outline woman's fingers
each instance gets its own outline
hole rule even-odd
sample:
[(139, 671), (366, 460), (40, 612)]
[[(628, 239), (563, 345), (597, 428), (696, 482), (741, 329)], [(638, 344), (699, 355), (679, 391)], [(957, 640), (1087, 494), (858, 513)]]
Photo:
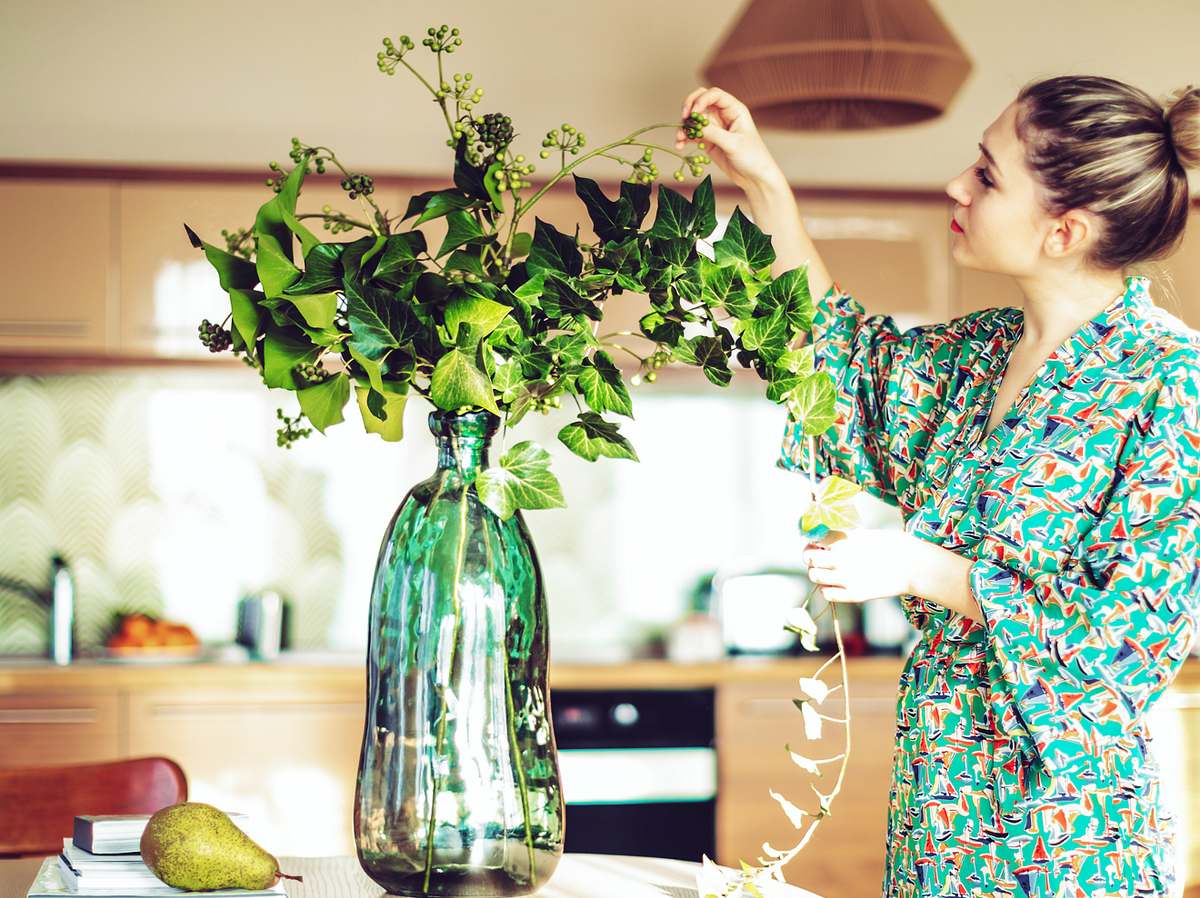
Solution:
[(693, 112), (703, 112), (711, 107), (719, 110), (722, 127), (727, 127), (749, 110), (742, 103), (730, 94), (720, 88), (709, 88), (702, 93), (693, 104)]
[(681, 119), (686, 119), (692, 110), (692, 107), (696, 99), (709, 89), (705, 87), (699, 87), (688, 94), (682, 105)]

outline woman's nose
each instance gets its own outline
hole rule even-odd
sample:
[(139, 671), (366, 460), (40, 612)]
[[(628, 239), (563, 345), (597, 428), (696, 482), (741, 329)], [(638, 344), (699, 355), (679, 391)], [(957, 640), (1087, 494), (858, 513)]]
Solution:
[(945, 192), (950, 198), (960, 205), (964, 206), (969, 205), (970, 199), (970, 195), (963, 184), (963, 176), (961, 175), (951, 181), (946, 185)]

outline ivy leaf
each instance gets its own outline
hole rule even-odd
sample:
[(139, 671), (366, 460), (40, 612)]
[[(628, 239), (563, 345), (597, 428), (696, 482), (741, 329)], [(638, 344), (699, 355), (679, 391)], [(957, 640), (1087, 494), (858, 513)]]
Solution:
[(501, 394), (501, 401), (510, 404), (517, 398), (524, 381), (520, 363), (513, 359), (509, 359), (496, 365), (492, 381), (494, 390)]
[(457, 140), (455, 148), (455, 163), (453, 177), (455, 185), (474, 200), (483, 203), (491, 203), (491, 198), (484, 184), (485, 169), (470, 162), (466, 157), (467, 138), (465, 134)]
[(602, 310), (597, 304), (575, 290), (573, 286), (558, 276), (547, 274), (541, 299), (541, 309), (552, 319), (561, 319), (570, 316), (580, 316), (599, 321), (602, 316)]
[(816, 652), (818, 648), (815, 641), (817, 625), (805, 607), (794, 607), (788, 613), (784, 629), (797, 634), (800, 638), (801, 644), (806, 650)]
[(632, 446), (619, 432), (617, 425), (606, 421), (598, 414), (591, 412), (582, 412), (576, 421), (567, 425), (558, 432), (558, 439), (574, 453), (589, 461), (595, 461), (601, 456), (616, 458), (627, 458), (637, 461), (638, 457)]
[(719, 265), (704, 256), (700, 256), (698, 269), (701, 287), (700, 301), (710, 308), (723, 309), (732, 300), (736, 305), (738, 294), (744, 295), (744, 289), (733, 268)]
[(790, 372), (807, 378), (814, 372), (814, 345), (810, 342), (799, 348), (785, 352), (776, 363), (784, 367)]
[(766, 395), (769, 401), (776, 402), (783, 402), (786, 398), (804, 379), (804, 375), (794, 374), (777, 365), (772, 365), (768, 372)]
[(804, 827), (804, 819), (808, 814), (779, 793), (769, 789), (770, 796), (778, 802), (791, 823), (797, 829)]
[(859, 517), (853, 499), (862, 490), (859, 485), (834, 475), (823, 479), (815, 491), (815, 500), (805, 511), (801, 520), (801, 526), (808, 531), (821, 525), (831, 530), (845, 531), (851, 529), (857, 525)]
[(632, 418), (632, 406), (630, 397), (621, 373), (608, 354), (604, 352), (595, 352), (590, 360), (585, 361), (581, 372), (578, 377), (578, 383), (590, 408), (597, 413), (612, 412)]
[(492, 385), (486, 373), (477, 367), (467, 354), (457, 349), (451, 349), (443, 355), (436, 365), (431, 378), (430, 400), (439, 408), (450, 412), (466, 405), (485, 409), (499, 416), (500, 412), (496, 405)]
[(257, 272), (267, 298), (276, 298), (301, 277), (301, 271), (290, 261), (290, 253), (286, 257), (276, 241), (265, 235), (257, 240), (256, 255), (256, 264)]
[(453, 189), (444, 189), (425, 192), (411, 198), (402, 220), (406, 220), (415, 214), (419, 214), (414, 227), (447, 214), (452, 211), (464, 209), (472, 205), (472, 199), (461, 190)]
[[(403, 438), (403, 417), (407, 396), (404, 392), (388, 389), (380, 393), (369, 387), (356, 385), (356, 396), (365, 429), (369, 433), (378, 433), (384, 441), (397, 442)], [(382, 414), (377, 414), (371, 407), (371, 397), (383, 397)]]
[(447, 215), (448, 229), (445, 237), (437, 254), (439, 258), (452, 250), (471, 242), (486, 240), (487, 236), (478, 221), (465, 211), (452, 211)]
[(241, 338), (245, 347), (252, 352), (262, 328), (262, 314), (257, 303), (265, 298), (261, 292), (252, 290), (230, 289), (229, 293), (234, 330)]
[(503, 520), (510, 519), (517, 509), (544, 509), (565, 506), (560, 484), (549, 469), (550, 454), (530, 440), (515, 444), (502, 458), (498, 466), (492, 466), (477, 475), (475, 483), (480, 500)]
[(646, 232), (648, 236), (656, 238), (685, 238), (690, 236), (695, 222), (695, 212), (690, 201), (681, 194), (660, 183), (658, 193), (658, 205), (654, 225)]
[(633, 212), (631, 227), (635, 229), (640, 228), (650, 208), (651, 192), (651, 185), (627, 181), (622, 181), (620, 185), (620, 197), (628, 201)]
[(742, 343), (745, 348), (752, 351), (765, 349), (774, 351), (776, 357), (786, 351), (786, 343), (788, 332), (785, 316), (778, 310), (767, 316), (753, 318), (745, 325), (741, 335)]
[(205, 242), (188, 225), (184, 224), (185, 231), (193, 247), (203, 250), (207, 260), (217, 272), (221, 288), (227, 291), (235, 289), (251, 290), (259, 285), (259, 277), (254, 263)]
[(307, 339), (300, 339), (284, 330), (267, 332), (263, 341), (263, 380), (268, 387), (292, 390), (297, 388), (291, 371), (296, 365), (314, 361), (321, 352), (321, 347), (312, 345)]
[(459, 325), (465, 322), (471, 325), (473, 333), (478, 340), (490, 334), (499, 323), (512, 311), (509, 307), (483, 297), (470, 296), (465, 298), (456, 299), (449, 303), (445, 312), (445, 324), (452, 340), (457, 339)]
[(715, 210), (715, 199), (710, 175), (706, 175), (704, 179), (696, 186), (691, 201), (694, 217), (692, 229), (697, 238), (707, 238), (715, 230), (717, 222)]
[(483, 278), (486, 274), (478, 248), (467, 249), (459, 249), (450, 254), (444, 266), (446, 270), (455, 270), (469, 272)]
[(783, 316), (792, 335), (810, 330), (813, 322), (814, 310), (804, 267), (788, 270), (771, 282), (757, 297), (757, 308), (754, 314), (779, 314)]
[(368, 264), (386, 245), (387, 237), (383, 235), (367, 235), (346, 245), (342, 255), (343, 280), (366, 280), (368, 276)]
[(736, 208), (722, 237), (713, 244), (715, 259), (718, 264), (732, 266), (745, 275), (753, 277), (766, 268), (768, 272), (776, 257), (769, 238), (743, 215), (740, 208)]
[(831, 689), (828, 684), (818, 678), (808, 677), (799, 679), (799, 685), (802, 691), (816, 703), (820, 703), (824, 701), (830, 693)]
[(578, 277), (582, 272), (582, 256), (573, 238), (560, 232), (551, 225), (535, 217), (535, 229), (530, 251), (526, 264), (531, 277), (540, 272), (563, 276)]
[(390, 349), (412, 341), (417, 329), (417, 324), (410, 309), (394, 298), (388, 291), (352, 280), (347, 280), (344, 285), (347, 302), (347, 317), (353, 343), (364, 356), (377, 360)]
[(289, 286), (289, 292), (300, 294), (331, 292), (342, 288), (342, 273), (341, 256), (348, 244), (339, 243), (319, 243), (306, 253), (304, 258), (305, 268), (300, 279)]
[(303, 388), (296, 391), (299, 403), (306, 416), (320, 432), (324, 433), (327, 427), (343, 421), (343, 410), (349, 398), (350, 386), (350, 379), (343, 371), (317, 385)]
[[(658, 343), (675, 344), (683, 338), (684, 330), (682, 323), (667, 317), (659, 311), (652, 311), (639, 319), (639, 326), (643, 333)], [(687, 360), (692, 364), (697, 364), (688, 345), (687, 352)]]
[(708, 379), (717, 386), (725, 386), (729, 384), (732, 374), (728, 366), (728, 358), (718, 337), (701, 335), (688, 340), (689, 345), (696, 364), (702, 367), (703, 372)]
[(332, 292), (327, 293), (298, 295), (284, 294), (281, 298), (294, 306), (309, 327), (319, 330), (325, 330), (333, 327), (337, 304), (337, 294)]
[(818, 765), (815, 761), (797, 753), (791, 750), (789, 746), (785, 745), (785, 749), (795, 764), (807, 773), (816, 776), (821, 776), (822, 774)]
[(576, 193), (584, 204), (592, 221), (593, 229), (602, 242), (625, 240), (634, 226), (635, 212), (629, 197), (623, 195), (614, 201), (609, 199), (594, 180), (578, 175), (574, 175)]
[(788, 398), (788, 407), (793, 418), (803, 423), (803, 436), (819, 436), (825, 433), (833, 424), (835, 420), (836, 389), (828, 372), (818, 371), (807, 377), (793, 390)]
[(372, 277), (382, 279), (393, 279), (412, 268), (418, 260), (418, 256), (427, 250), (425, 235), (420, 231), (415, 230), (395, 234), (388, 236), (383, 247), (378, 264)]
[(527, 232), (519, 232), (514, 235), (510, 246), (512, 258), (520, 258), (528, 255), (531, 250), (533, 235)]
[(795, 699), (792, 701), (800, 711), (804, 722), (806, 740), (815, 740), (821, 738), (822, 718), (807, 700)]
[(499, 213), (504, 213), (503, 199), (502, 194), (498, 186), (496, 178), (496, 173), (502, 170), (505, 165), (499, 161), (495, 161), (490, 164), (485, 173), (483, 179), (483, 184), (486, 191), (496, 212)]

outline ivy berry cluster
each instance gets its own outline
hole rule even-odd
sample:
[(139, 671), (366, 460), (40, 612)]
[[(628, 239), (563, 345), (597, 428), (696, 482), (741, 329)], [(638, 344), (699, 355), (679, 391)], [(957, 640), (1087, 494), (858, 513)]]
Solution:
[(370, 176), (363, 174), (351, 174), (341, 180), (340, 185), (343, 190), (347, 191), (350, 199), (355, 199), (360, 195), (367, 196), (373, 193), (373, 180)]
[(198, 329), (201, 342), (210, 352), (215, 353), (223, 352), (232, 345), (232, 336), (230, 331), (219, 325), (214, 324), (205, 318), (200, 324)]
[(332, 372), (322, 366), (312, 363), (301, 363), (293, 367), (293, 375), (298, 384), (303, 388), (320, 385), (328, 380), (333, 376)]
[(277, 446), (290, 449), (294, 443), (303, 438), (311, 435), (313, 429), (300, 426), (300, 422), (305, 418), (303, 412), (297, 414), (294, 419), (285, 415), (282, 409), (277, 409), (276, 415), (279, 420), (283, 422), (281, 427), (277, 431)]

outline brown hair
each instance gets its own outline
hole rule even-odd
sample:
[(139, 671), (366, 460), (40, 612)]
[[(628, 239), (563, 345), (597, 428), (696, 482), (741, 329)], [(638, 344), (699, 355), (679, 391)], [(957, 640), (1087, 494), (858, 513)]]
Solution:
[(1186, 169), (1200, 167), (1200, 91), (1191, 86), (1174, 91), (1162, 104), (1139, 88), (1108, 78), (1089, 76), (1062, 76), (1028, 83), (1017, 96), (1017, 134), (1024, 146), (1027, 162), (1046, 195), (1046, 211), (1052, 216), (1083, 207), (1099, 215), (1105, 226), (1087, 261), (1096, 268), (1118, 269), (1171, 254), (1181, 241), (1190, 207)]

